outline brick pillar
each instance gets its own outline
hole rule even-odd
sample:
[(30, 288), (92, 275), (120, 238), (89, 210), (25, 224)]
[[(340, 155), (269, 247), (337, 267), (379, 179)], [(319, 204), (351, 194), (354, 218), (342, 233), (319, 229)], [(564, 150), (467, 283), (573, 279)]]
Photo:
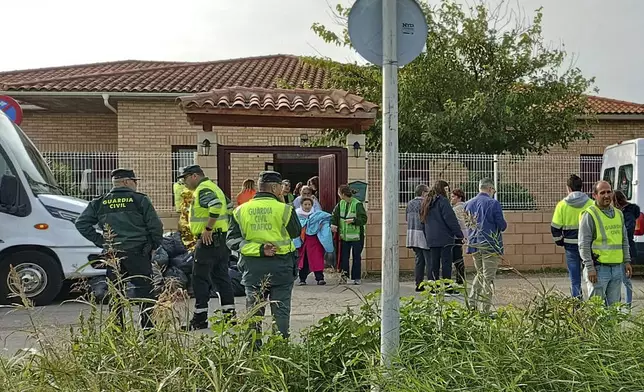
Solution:
[[(197, 163), (204, 171), (205, 175), (217, 183), (217, 134), (214, 132), (197, 131), (197, 148), (198, 152)], [(206, 139), (210, 140), (211, 146), (209, 156), (203, 156), (202, 153), (201, 143)]]
[[(346, 147), (348, 150), (348, 183), (355, 181), (361, 181), (368, 182), (367, 180), (366, 163), (367, 165), (365, 148), (366, 142), (366, 138), (364, 134), (348, 134), (346, 138)], [(363, 249), (361, 262), (363, 274), (367, 272), (367, 264), (366, 259), (367, 249), (369, 241), (368, 234), (366, 230), (367, 226), (365, 226), (365, 241)], [(360, 155), (357, 159), (354, 152), (353, 145), (357, 140), (362, 148), (360, 151)], [(369, 208), (366, 201), (364, 204), (365, 209)]]

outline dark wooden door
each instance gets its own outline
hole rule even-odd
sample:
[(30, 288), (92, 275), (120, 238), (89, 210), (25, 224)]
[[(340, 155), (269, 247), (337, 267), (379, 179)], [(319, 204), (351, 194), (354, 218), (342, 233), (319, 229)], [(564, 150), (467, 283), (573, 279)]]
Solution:
[(331, 212), (337, 203), (337, 187), (338, 189), (337, 179), (336, 155), (332, 154), (330, 155), (325, 155), (318, 158), (319, 185), (320, 189), (318, 191), (319, 201), (324, 211)]

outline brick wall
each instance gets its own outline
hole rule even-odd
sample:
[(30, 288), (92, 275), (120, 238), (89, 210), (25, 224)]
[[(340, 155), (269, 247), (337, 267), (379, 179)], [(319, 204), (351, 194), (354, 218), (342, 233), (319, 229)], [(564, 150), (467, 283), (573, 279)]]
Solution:
[[(110, 151), (141, 152), (155, 154), (157, 162), (166, 155), (168, 171), (160, 171), (158, 163), (154, 168), (139, 161), (131, 163), (142, 178), (152, 179), (157, 184), (168, 184), (167, 191), (158, 191), (159, 185), (154, 185), (159, 197), (171, 198), (171, 163), (169, 155), (172, 145), (196, 145), (199, 127), (189, 126), (185, 116), (172, 100), (160, 101), (120, 101), (117, 106), (119, 112), (118, 116), (111, 114), (59, 114), (43, 112), (26, 112), (22, 128), (41, 150), (76, 151)], [(544, 267), (563, 267), (563, 257), (560, 249), (555, 249), (550, 239), (548, 225), (551, 213), (506, 212), (506, 218), (510, 223), (505, 238), (507, 262), (520, 269), (534, 269)], [(644, 121), (603, 121), (592, 126), (594, 137), (590, 142), (574, 142), (567, 151), (556, 148), (552, 150), (553, 155), (564, 153), (570, 156), (577, 156), (581, 154), (601, 154), (605, 146), (620, 141), (644, 136)], [(299, 145), (299, 134), (315, 135), (317, 130), (305, 129), (277, 129), (238, 127), (216, 129), (218, 143), (232, 145)], [(537, 171), (528, 163), (512, 163), (526, 167), (515, 166), (514, 172), (521, 173), (521, 177), (508, 173), (506, 180), (524, 183), (531, 193), (542, 191), (564, 195), (563, 183), (565, 176), (551, 177), (554, 172), (562, 172), (555, 162), (544, 163)], [(380, 269), (380, 210), (373, 208), (369, 210), (370, 220), (366, 248), (366, 266), (368, 270)], [(256, 154), (250, 160), (240, 156), (233, 156), (231, 161), (233, 190), (240, 186), (243, 180), (262, 170), (268, 155)], [(405, 235), (404, 214), (400, 214), (401, 269), (413, 270), (413, 254), (404, 247)], [(378, 183), (369, 180), (370, 189), (380, 188)], [(545, 186), (542, 179), (546, 172), (549, 178)], [(501, 167), (502, 171), (513, 173), (508, 167)], [(172, 224), (173, 216), (168, 216), (168, 224)], [(145, 181), (141, 190), (145, 192)]]
[[(525, 271), (546, 268), (565, 268), (563, 253), (563, 249), (554, 245), (550, 232), (550, 223), (553, 212), (516, 212), (506, 211), (504, 214), (509, 226), (503, 236), (505, 252), (504, 263), (517, 269)], [(365, 266), (368, 271), (379, 271), (381, 267), (381, 245), (382, 241), (381, 230), (381, 210), (370, 209), (368, 215), (367, 236), (365, 240), (366, 258)], [(412, 250), (405, 247), (406, 241), (406, 226), (404, 209), (399, 210), (399, 247), (400, 269), (404, 271), (414, 271), (414, 254)], [(471, 256), (465, 256), (467, 266), (472, 266)]]
[[(197, 145), (197, 134), (202, 128), (189, 125), (185, 115), (173, 101), (119, 101), (118, 106), (118, 151), (123, 152), (147, 152), (158, 159), (170, 153), (173, 145)], [(299, 145), (299, 134), (306, 133), (313, 135), (317, 131), (308, 129), (281, 129), (242, 127), (216, 127), (214, 131), (218, 143), (229, 145)], [(171, 193), (172, 176), (170, 171), (171, 161), (168, 155), (167, 171), (162, 173), (141, 161), (122, 162), (125, 165), (130, 166), (144, 178), (155, 178), (154, 193), (149, 184), (141, 183), (141, 190), (154, 198), (168, 198)], [(240, 187), (244, 179), (257, 177), (259, 172), (264, 170), (264, 162), (272, 160), (272, 154), (232, 154), (231, 163), (233, 191)], [(169, 184), (167, 192), (159, 191), (159, 183)], [(212, 157), (206, 157), (214, 160), (217, 146), (213, 145), (211, 152)], [(215, 141), (215, 135), (212, 135), (211, 140)], [(204, 137), (208, 137), (208, 133), (203, 133)]]
[(231, 153), (231, 198), (235, 199), (237, 193), (241, 191), (243, 181), (247, 179), (252, 179), (257, 182), (259, 173), (265, 169), (265, 162), (273, 162), (273, 154), (253, 154)]
[[(605, 147), (619, 141), (632, 139), (644, 136), (644, 121), (603, 121), (598, 124), (594, 124), (591, 129), (594, 136), (589, 142), (583, 141), (571, 144), (567, 150), (560, 148), (553, 148), (550, 154), (551, 158), (547, 156), (539, 157), (531, 157), (523, 161), (510, 162), (509, 159), (501, 159), (499, 167), (502, 183), (519, 183), (532, 194), (539, 210), (553, 210), (555, 203), (565, 196), (565, 183), (569, 175), (573, 173), (583, 176), (581, 171), (589, 169), (583, 167), (580, 156), (587, 154), (603, 154)], [(593, 180), (599, 180), (599, 172)]]
[(21, 127), (40, 151), (73, 151), (98, 152), (115, 151), (117, 146), (117, 116), (113, 114), (50, 113), (39, 111), (26, 111)]
[[(172, 145), (197, 145), (197, 133), (202, 128), (189, 125), (186, 116), (173, 101), (121, 101), (118, 105), (118, 151), (144, 151), (152, 153), (170, 153)], [(305, 133), (315, 135), (318, 131), (309, 129), (281, 129), (250, 127), (216, 127), (214, 131), (218, 143), (226, 145), (299, 145), (300, 134)], [(264, 170), (264, 162), (272, 161), (272, 154), (231, 154), (231, 180), (233, 193), (240, 188), (243, 181), (247, 178), (256, 178), (260, 171)], [(155, 180), (169, 183), (173, 180), (169, 172), (163, 176), (158, 173), (148, 173), (151, 169), (140, 165), (136, 168), (143, 174), (154, 175)], [(216, 145), (211, 148), (211, 155), (216, 154)], [(204, 137), (208, 137), (208, 133), (204, 133)], [(210, 139), (215, 140), (214, 134)]]
[(590, 127), (594, 137), (588, 142), (584, 141), (572, 143), (566, 150), (559, 148), (553, 148), (551, 153), (568, 153), (577, 155), (584, 154), (603, 154), (604, 148), (609, 145), (614, 144), (620, 141), (644, 137), (644, 121), (640, 120), (629, 121), (602, 120)]
[[(129, 101), (125, 100), (117, 103), (118, 116), (114, 114), (61, 114), (36, 111), (26, 112), (23, 124), (23, 129), (42, 151), (89, 152), (119, 151), (123, 157), (118, 164), (133, 168), (139, 176), (145, 179), (141, 184), (141, 191), (149, 194), (154, 201), (170, 204), (171, 198), (171, 184), (173, 180), (171, 173), (172, 162), (171, 157), (172, 146), (184, 146), (197, 145), (197, 135), (201, 128), (189, 124), (185, 115), (172, 100), (147, 100)], [(251, 127), (216, 127), (211, 138), (221, 144), (232, 145), (300, 145), (300, 134), (306, 133), (312, 140), (319, 131), (314, 129), (282, 129)], [(248, 157), (241, 154), (232, 154), (232, 177), (233, 191), (236, 192), (245, 178), (256, 178), (259, 172), (264, 169), (264, 162), (273, 160), (271, 154), (253, 154)], [(216, 155), (216, 146), (212, 146), (211, 155)], [(215, 156), (205, 157), (216, 162)], [(159, 169), (167, 166), (167, 170)]]

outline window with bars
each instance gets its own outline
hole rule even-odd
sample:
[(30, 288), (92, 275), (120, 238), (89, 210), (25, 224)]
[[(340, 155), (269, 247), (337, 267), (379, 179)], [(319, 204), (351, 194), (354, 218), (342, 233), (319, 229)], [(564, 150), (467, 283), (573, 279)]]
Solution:
[(196, 144), (195, 146), (189, 145), (191, 146), (172, 146), (172, 175), (173, 181), (176, 181), (178, 176), (180, 173), (182, 168), (186, 166), (192, 165), (196, 163), (197, 148)]
[(599, 180), (601, 176), (602, 156), (601, 154), (585, 154), (580, 156), (580, 172), (579, 176), (583, 179), (583, 186), (582, 191), (586, 193), (592, 193), (593, 184)]

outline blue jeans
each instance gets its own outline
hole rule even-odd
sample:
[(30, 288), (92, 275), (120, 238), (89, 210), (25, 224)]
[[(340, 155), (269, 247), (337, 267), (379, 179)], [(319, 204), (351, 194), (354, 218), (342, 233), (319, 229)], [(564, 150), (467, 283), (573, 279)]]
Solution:
[(583, 295), (581, 284), (582, 267), (581, 258), (579, 252), (578, 247), (570, 247), (566, 246), (565, 249), (565, 256), (570, 282), (571, 280), (571, 293), (572, 297), (582, 299)]
[(624, 272), (623, 279), (623, 283), (625, 287), (626, 293), (626, 302), (629, 306), (630, 305), (632, 304), (633, 292), (631, 278), (627, 277), (625, 273)]
[(591, 283), (588, 279), (587, 268), (584, 268), (584, 277), (588, 286), (589, 297), (598, 296), (604, 299), (606, 305), (609, 306), (620, 301), (621, 299), (621, 290), (625, 274), (624, 264), (618, 264), (613, 265), (607, 264), (596, 264), (594, 267), (597, 273), (597, 279), (596, 283)]
[[(341, 268), (343, 276), (349, 278), (349, 271), (350, 269), (351, 280), (361, 280), (361, 255), (364, 245), (364, 238), (358, 241), (349, 241), (349, 242), (342, 240), (340, 249), (341, 257)], [(351, 268), (349, 267), (350, 253), (352, 257), (352, 263)]]

